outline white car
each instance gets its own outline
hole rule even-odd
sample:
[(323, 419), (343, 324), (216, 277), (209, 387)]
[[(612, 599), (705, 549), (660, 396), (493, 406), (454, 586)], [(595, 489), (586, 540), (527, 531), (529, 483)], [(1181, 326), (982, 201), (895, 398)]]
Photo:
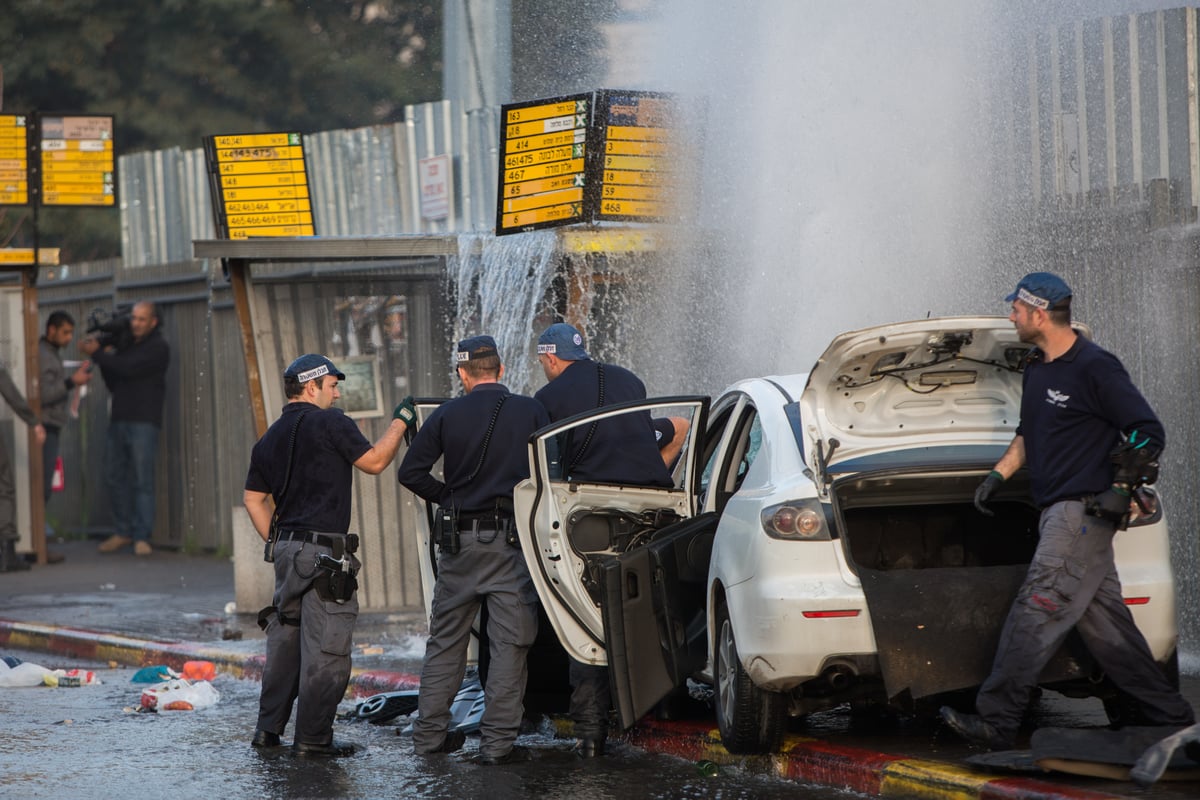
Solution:
[[(982, 516), (973, 505), (974, 492), (1011, 440), (1018, 420), (1023, 359), (1029, 349), (1003, 317), (960, 317), (896, 323), (837, 336), (809, 373), (736, 382), (712, 404), (698, 397), (657, 398), (570, 418), (537, 432), (530, 444), (531, 478), (518, 485), (514, 496), (523, 548), (550, 621), (568, 653), (584, 663), (608, 664), (619, 721), (628, 728), (690, 677), (712, 682), (722, 741), (731, 752), (770, 752), (778, 747), (788, 718), (844, 703), (886, 703), (912, 708), (925, 698), (977, 687), (988, 674), (1004, 618), (1035, 550), (1038, 518), (1023, 470), (1006, 483), (990, 504), (996, 515)], [(654, 415), (689, 416), (694, 422), (671, 489), (566, 482), (558, 475), (554, 443), (569, 429), (649, 408)], [(1175, 669), (1176, 624), (1166, 522), (1155, 503), (1116, 538), (1117, 563), (1127, 602), (1163, 669)], [(1079, 642), (1068, 642), (1042, 675), (1042, 684), (1072, 696), (1101, 695), (1114, 718), (1127, 712)]]

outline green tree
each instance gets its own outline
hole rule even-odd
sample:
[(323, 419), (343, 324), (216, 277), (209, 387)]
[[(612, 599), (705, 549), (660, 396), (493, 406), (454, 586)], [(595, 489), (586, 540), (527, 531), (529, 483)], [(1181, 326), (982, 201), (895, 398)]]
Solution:
[[(441, 95), (441, 3), (434, 0), (91, 0), (8, 0), (0, 33), (0, 65), (4, 72), (3, 113), (68, 112), (113, 114), (116, 118), (115, 148), (118, 154), (175, 147), (198, 148), (206, 135), (281, 130), (312, 132), (400, 121), (406, 104), (437, 100)], [(117, 211), (42, 209), (39, 224), (43, 246), (60, 246), (67, 261), (120, 255), (119, 222)], [(0, 209), (0, 243), (31, 244), (28, 209)]]

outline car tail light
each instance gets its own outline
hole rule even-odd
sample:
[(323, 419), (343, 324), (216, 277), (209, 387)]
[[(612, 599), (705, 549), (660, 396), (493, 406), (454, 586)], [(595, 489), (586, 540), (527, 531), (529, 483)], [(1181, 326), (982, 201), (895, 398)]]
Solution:
[(832, 538), (827, 518), (819, 501), (813, 500), (802, 500), (789, 502), (768, 507), (761, 512), (761, 522), (766, 533), (773, 538), (796, 540), (828, 540)]
[(1150, 599), (1147, 595), (1143, 597), (1127, 597), (1123, 599), (1126, 606), (1145, 605), (1149, 603)]
[(858, 609), (845, 609), (843, 610), (815, 611), (803, 611), (802, 616), (809, 619), (838, 618), (857, 617), (862, 612)]

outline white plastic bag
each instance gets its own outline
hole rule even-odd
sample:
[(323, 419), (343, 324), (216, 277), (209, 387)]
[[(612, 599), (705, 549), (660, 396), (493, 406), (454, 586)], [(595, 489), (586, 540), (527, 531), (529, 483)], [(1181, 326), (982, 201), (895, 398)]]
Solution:
[(11, 668), (2, 660), (0, 660), (0, 687), (31, 687), (43, 685), (47, 675), (52, 675), (52, 671), (40, 665), (29, 662), (23, 662)]
[(215, 705), (219, 700), (220, 695), (208, 681), (200, 681), (193, 684), (184, 679), (175, 679), (143, 690), (140, 702), (143, 709), (161, 711), (186, 710), (196, 710)]

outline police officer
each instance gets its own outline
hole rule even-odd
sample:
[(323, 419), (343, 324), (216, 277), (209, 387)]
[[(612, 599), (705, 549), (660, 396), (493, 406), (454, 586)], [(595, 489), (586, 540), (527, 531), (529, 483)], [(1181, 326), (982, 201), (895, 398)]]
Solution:
[[(559, 455), (565, 479), (669, 487), (674, 483), (667, 467), (679, 452), (688, 422), (681, 418), (653, 418), (646, 412), (607, 419), (575, 431)], [(626, 368), (592, 361), (583, 345), (583, 337), (577, 329), (563, 322), (550, 325), (538, 338), (538, 357), (549, 383), (535, 394), (554, 422), (595, 408), (647, 398), (643, 381)], [(573, 719), (577, 754), (585, 758), (604, 755), (611, 699), (606, 667), (583, 664), (571, 658), (569, 664), (571, 689), (570, 712)]]
[[(517, 540), (512, 508), (512, 487), (528, 476), (527, 440), (532, 432), (549, 423), (544, 407), (530, 398), (510, 393), (499, 381), (504, 372), (495, 341), (491, 336), (474, 336), (457, 343), (457, 372), (467, 393), (438, 407), (420, 428), (398, 470), (399, 481), (418, 496), (439, 506), (436, 529), (440, 551), (418, 701), (418, 718), (414, 724), (414, 749), (418, 754), (451, 753), (463, 747), (463, 732), (449, 732), (450, 706), (464, 678), (471, 626), (483, 601), (487, 602), (490, 664), (480, 731), (479, 762), (489, 766), (528, 759), (528, 752), (514, 744), (520, 730), (527, 673), (526, 656), (537, 632), (537, 596)], [(439, 458), (443, 459), (444, 483), (430, 473)]]
[[(295, 702), (299, 701), (292, 751), (304, 756), (340, 756), (353, 754), (353, 745), (333, 741), (332, 723), (349, 681), (351, 641), (358, 610), (354, 574), (361, 564), (354, 555), (358, 536), (347, 533), (351, 516), (353, 467), (372, 475), (381, 473), (394, 459), (407, 426), (414, 416), (411, 396), (397, 406), (390, 425), (374, 446), (364, 437), (354, 421), (332, 406), (340, 397), (338, 382), (345, 377), (324, 355), (306, 354), (293, 361), (284, 372), (286, 403), (280, 417), (254, 446), (244, 492), (245, 506), (275, 568), (274, 604), (261, 612), (259, 620), (267, 635), (267, 649), (254, 747), (277, 747)], [(274, 519), (270, 499), (275, 499)]]
[(1020, 421), (1012, 443), (976, 492), (975, 504), (983, 514), (992, 514), (986, 503), (998, 487), (1024, 465), (1028, 467), (1034, 503), (1042, 508), (1037, 551), (1004, 625), (992, 672), (978, 692), (975, 716), (944, 707), (941, 714), (949, 726), (968, 740), (999, 750), (1011, 747), (1041, 670), (1073, 629), (1077, 629), (1095, 660), (1116, 685), (1139, 701), (1148, 724), (1186, 726), (1194, 722), (1193, 710), (1160, 670), (1123, 600), (1112, 548), (1113, 535), (1129, 513), (1132, 492), (1157, 478), (1157, 456), (1165, 442), (1164, 428), (1117, 358), (1076, 333), (1070, 325), (1071, 288), (1055, 274), (1040, 272), (1024, 276), (1006, 300), (1012, 304), (1010, 316), (1021, 341), (1035, 345), (1024, 371)]

